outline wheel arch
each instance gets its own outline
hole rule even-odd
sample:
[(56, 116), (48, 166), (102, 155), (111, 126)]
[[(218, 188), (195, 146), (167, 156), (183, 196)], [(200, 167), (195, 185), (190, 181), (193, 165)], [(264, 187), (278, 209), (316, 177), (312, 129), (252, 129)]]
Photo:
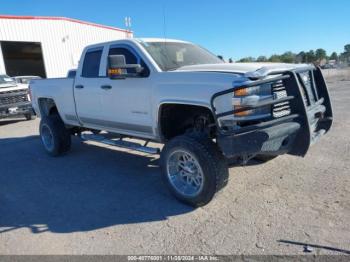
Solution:
[(38, 106), (42, 117), (51, 115), (56, 114), (60, 115), (59, 114), (59, 113), (56, 102), (55, 101), (53, 98), (39, 98), (38, 101)]
[[(214, 116), (210, 105), (202, 103), (187, 102), (181, 101), (163, 101), (159, 106), (157, 113), (157, 129), (160, 140), (164, 142), (175, 136), (174, 135), (170, 135), (167, 132), (165, 124), (168, 120), (164, 116), (169, 113), (167, 111), (172, 110), (176, 110), (181, 114), (177, 114), (175, 118), (183, 120), (184, 123), (186, 119), (189, 119), (197, 114), (207, 114), (210, 118), (211, 122), (214, 123)], [(184, 133), (178, 133), (175, 135), (180, 135)]]

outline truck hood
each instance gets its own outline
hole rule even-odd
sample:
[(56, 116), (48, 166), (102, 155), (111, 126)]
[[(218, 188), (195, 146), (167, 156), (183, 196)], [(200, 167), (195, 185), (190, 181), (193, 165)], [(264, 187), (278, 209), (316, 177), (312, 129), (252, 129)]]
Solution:
[(211, 64), (193, 65), (180, 67), (175, 71), (181, 71), (204, 72), (218, 72), (231, 73), (242, 74), (248, 77), (253, 78), (260, 78), (265, 76), (271, 73), (281, 72), (307, 66), (304, 64), (298, 64), (276, 63), (224, 63), (220, 64)]
[(28, 85), (22, 84), (12, 83), (8, 83), (10, 84), (0, 84), (0, 93), (2, 92), (15, 91), (24, 89), (28, 89)]

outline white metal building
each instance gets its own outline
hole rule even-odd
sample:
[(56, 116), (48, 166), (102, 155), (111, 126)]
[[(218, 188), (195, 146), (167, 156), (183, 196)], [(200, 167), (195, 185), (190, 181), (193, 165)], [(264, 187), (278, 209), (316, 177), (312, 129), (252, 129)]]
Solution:
[(11, 76), (24, 75), (38, 75), (44, 77), (62, 77), (66, 76), (68, 70), (76, 68), (82, 51), (86, 45), (125, 38), (132, 37), (132, 33), (126, 30), (63, 17), (50, 17), (18, 16), (0, 15), (0, 74), (5, 73)]

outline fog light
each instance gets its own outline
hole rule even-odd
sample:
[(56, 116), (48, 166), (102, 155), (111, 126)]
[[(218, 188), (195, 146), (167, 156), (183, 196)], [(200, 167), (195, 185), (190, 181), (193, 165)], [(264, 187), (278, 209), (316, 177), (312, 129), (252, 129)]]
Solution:
[[(242, 111), (234, 113), (235, 116), (247, 116), (252, 114), (253, 112), (253, 110), (244, 110), (246, 111)], [(236, 110), (244, 108), (244, 106), (236, 105), (234, 106), (234, 110)]]

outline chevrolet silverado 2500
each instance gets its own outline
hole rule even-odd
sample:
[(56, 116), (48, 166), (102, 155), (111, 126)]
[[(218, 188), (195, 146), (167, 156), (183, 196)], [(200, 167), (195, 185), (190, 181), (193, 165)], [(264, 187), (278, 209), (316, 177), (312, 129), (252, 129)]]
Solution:
[(31, 120), (35, 118), (35, 115), (33, 110), (31, 104), (29, 93), (28, 85), (18, 83), (12, 78), (6, 75), (0, 75), (0, 118), (10, 117), (14, 116), (23, 115), (27, 120)]
[[(179, 200), (194, 206), (206, 205), (213, 197), (215, 193), (225, 186), (228, 180), (228, 160), (235, 159), (245, 163), (252, 158), (268, 160), (282, 154), (304, 156), (311, 145), (331, 129), (332, 121), (332, 109), (327, 87), (320, 69), (312, 65), (259, 63), (225, 63), (206, 50), (196, 45), (178, 40), (146, 39), (127, 39), (93, 45), (85, 48), (74, 78), (67, 78), (32, 81), (30, 85), (34, 109), (41, 118), (40, 129), (41, 140), (47, 152), (55, 157), (70, 150), (71, 135), (78, 135), (84, 139), (91, 140), (153, 154), (161, 153), (160, 162), (164, 179), (172, 192)], [(162, 150), (147, 145), (149, 141), (164, 143)], [(126, 137), (144, 140), (146, 144), (136, 143)], [(97, 134), (103, 130), (106, 135)]]

